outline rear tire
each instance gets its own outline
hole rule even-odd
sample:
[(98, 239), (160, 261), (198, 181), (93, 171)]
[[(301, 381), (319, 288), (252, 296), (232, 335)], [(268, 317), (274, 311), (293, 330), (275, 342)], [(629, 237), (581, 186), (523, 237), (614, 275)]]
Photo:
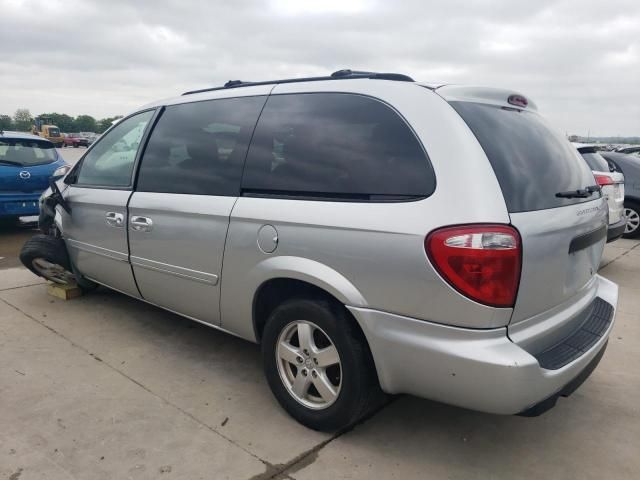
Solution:
[(627, 222), (623, 236), (623, 238), (637, 238), (640, 234), (640, 204), (630, 201), (625, 201), (624, 206), (624, 213), (627, 218)]
[[(364, 336), (343, 306), (329, 299), (319, 298), (296, 298), (284, 302), (273, 311), (266, 324), (262, 340), (262, 349), (265, 373), (271, 390), (280, 404), (291, 416), (304, 425), (314, 430), (333, 431), (352, 425), (366, 414), (385, 397), (380, 388), (371, 355)], [(304, 341), (304, 337), (311, 338), (310, 342)]]

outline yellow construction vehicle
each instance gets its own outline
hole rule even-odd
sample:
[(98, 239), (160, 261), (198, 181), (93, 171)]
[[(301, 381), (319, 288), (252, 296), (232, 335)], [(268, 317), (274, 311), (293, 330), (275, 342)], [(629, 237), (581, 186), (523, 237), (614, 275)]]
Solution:
[(50, 119), (38, 117), (34, 121), (34, 125), (32, 126), (31, 133), (39, 136), (45, 138), (55, 144), (56, 147), (62, 147), (64, 144), (64, 138), (60, 131), (58, 127), (50, 123)]

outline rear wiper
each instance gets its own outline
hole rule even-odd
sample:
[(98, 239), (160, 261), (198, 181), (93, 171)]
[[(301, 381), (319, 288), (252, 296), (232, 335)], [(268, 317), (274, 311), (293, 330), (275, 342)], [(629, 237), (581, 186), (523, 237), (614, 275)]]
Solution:
[(555, 196), (559, 198), (587, 198), (595, 192), (599, 191), (600, 187), (597, 185), (592, 185), (586, 187), (583, 189), (561, 192), (556, 193)]
[(0, 163), (3, 164), (14, 165), (19, 166), (23, 166), (23, 164), (19, 162), (7, 160), (0, 159)]

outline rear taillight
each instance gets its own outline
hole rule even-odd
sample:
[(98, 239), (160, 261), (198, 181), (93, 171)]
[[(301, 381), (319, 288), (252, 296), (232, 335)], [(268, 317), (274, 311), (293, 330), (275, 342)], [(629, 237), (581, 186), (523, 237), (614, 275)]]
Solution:
[(431, 232), (425, 240), (425, 248), (430, 261), (445, 280), (462, 294), (480, 303), (496, 307), (512, 307), (515, 302), (521, 271), (521, 247), (520, 236), (515, 228), (504, 225), (491, 225), (487, 224), (447, 227)]
[(610, 176), (606, 175), (598, 174), (594, 174), (597, 184), (601, 187), (614, 184), (613, 180)]

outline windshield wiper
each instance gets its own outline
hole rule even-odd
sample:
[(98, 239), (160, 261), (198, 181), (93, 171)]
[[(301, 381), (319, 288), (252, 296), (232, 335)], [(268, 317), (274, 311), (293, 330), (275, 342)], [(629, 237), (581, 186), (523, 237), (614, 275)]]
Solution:
[(559, 198), (588, 198), (594, 193), (600, 190), (600, 187), (597, 185), (592, 185), (586, 187), (583, 189), (561, 192), (556, 193), (555, 196)]
[(19, 166), (23, 166), (23, 164), (19, 162), (7, 160), (0, 159), (0, 163), (3, 164), (14, 165)]

